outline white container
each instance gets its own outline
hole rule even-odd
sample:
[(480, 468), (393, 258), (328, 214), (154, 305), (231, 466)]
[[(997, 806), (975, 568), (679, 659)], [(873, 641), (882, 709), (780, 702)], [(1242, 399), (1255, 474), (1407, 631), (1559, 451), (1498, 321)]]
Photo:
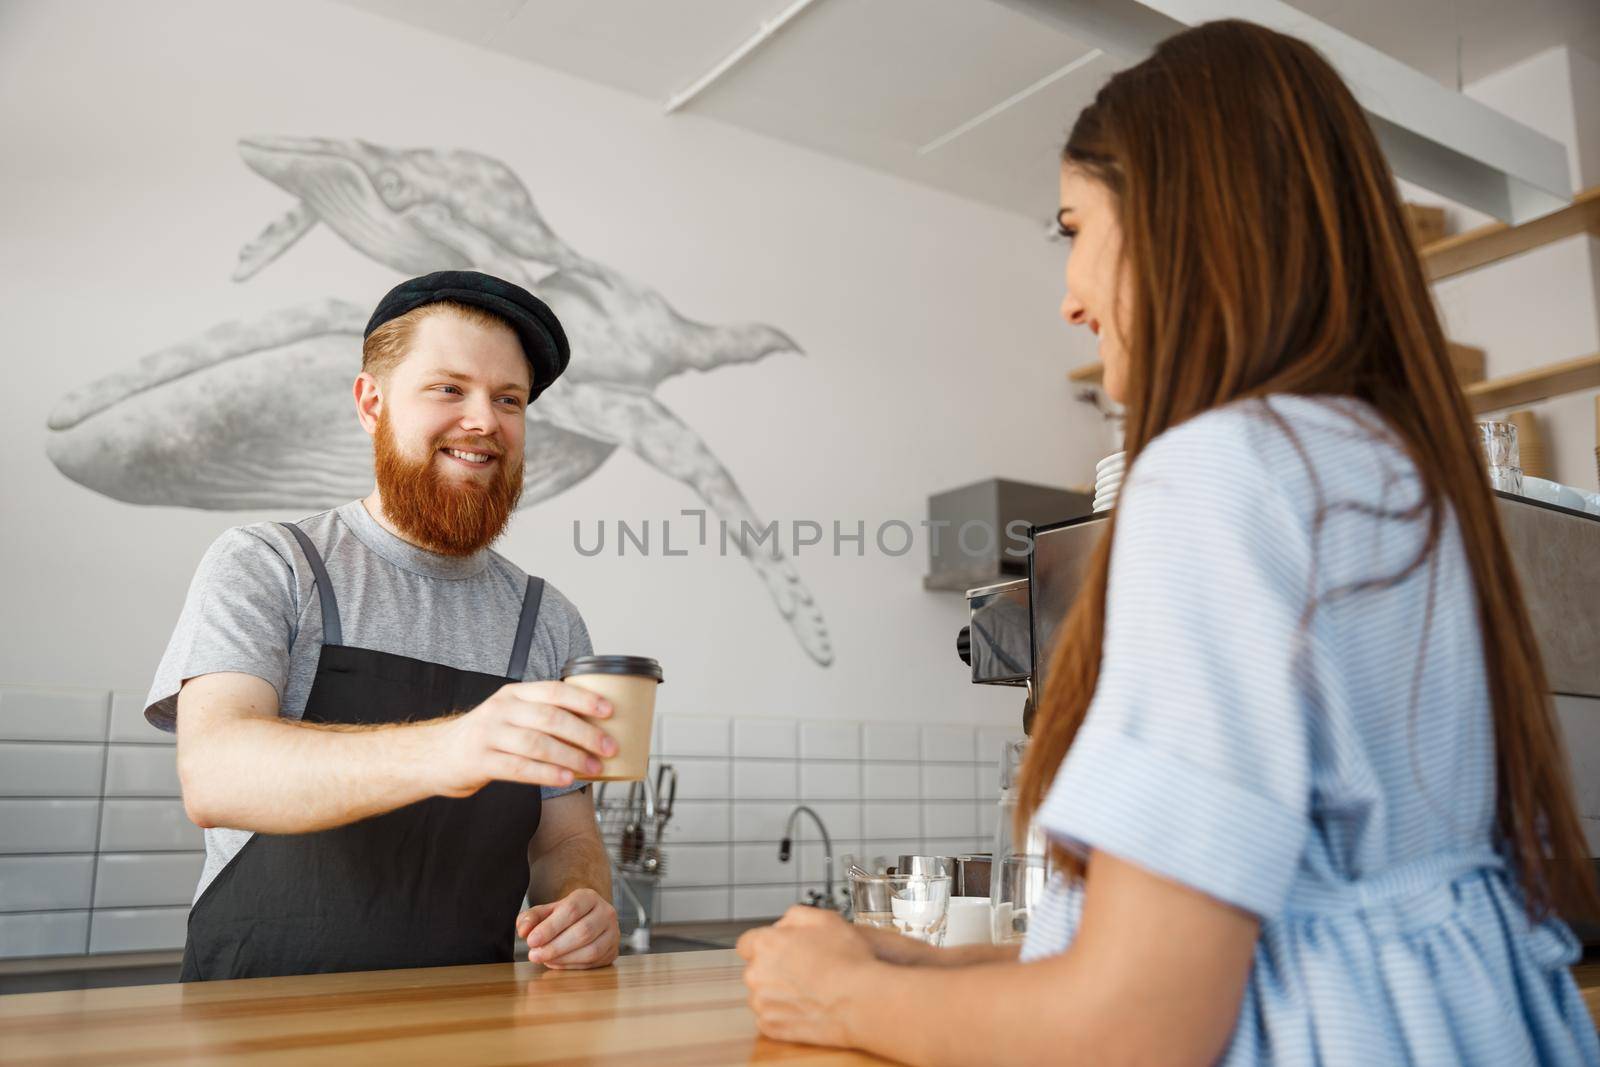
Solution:
[(992, 914), (990, 897), (961, 896), (950, 898), (944, 943), (946, 947), (976, 944), (992, 944)]
[(1528, 498), (1578, 511), (1586, 511), (1588, 502), (1585, 494), (1574, 488), (1546, 479), (1524, 475), (1522, 495)]

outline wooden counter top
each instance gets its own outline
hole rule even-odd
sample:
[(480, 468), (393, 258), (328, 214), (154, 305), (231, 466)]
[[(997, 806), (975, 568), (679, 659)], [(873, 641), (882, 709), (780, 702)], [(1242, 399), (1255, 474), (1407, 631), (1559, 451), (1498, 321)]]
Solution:
[(758, 1035), (741, 978), (742, 962), (731, 949), (624, 957), (611, 969), (558, 973), (524, 963), (82, 990), (0, 997), (0, 1063), (66, 1064), (215, 1062), (321, 1064), (607, 1064), (653, 1067), (730, 1065), (774, 1061), (798, 1067), (885, 1063), (873, 1056), (770, 1041)]
[[(741, 979), (742, 963), (731, 949), (625, 957), (613, 968), (587, 972), (550, 972), (526, 963), (82, 990), (0, 997), (0, 1064), (129, 1064), (198, 1062), (349, 1064), (624, 1064), (642, 1067), (703, 1067), (776, 1061), (795, 1067), (883, 1064), (877, 1057), (770, 1041), (757, 1035)], [(1592, 1012), (1596, 1009), (1600, 964), (1576, 968)]]

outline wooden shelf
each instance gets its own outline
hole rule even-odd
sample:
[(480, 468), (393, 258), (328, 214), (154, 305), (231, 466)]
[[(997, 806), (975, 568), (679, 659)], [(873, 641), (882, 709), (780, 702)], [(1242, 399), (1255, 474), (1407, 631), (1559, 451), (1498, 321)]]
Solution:
[[(1448, 341), (1452, 363), (1464, 385), (1472, 385), (1482, 381), (1485, 356), (1484, 350)], [(1099, 361), (1074, 368), (1068, 372), (1069, 382), (1098, 385), (1103, 377), (1103, 365)]]
[[(1517, 227), (1498, 222), (1429, 243), (1420, 249), (1425, 270), (1432, 281), (1446, 278), (1526, 252), (1540, 246), (1586, 231), (1600, 237), (1600, 185), (1579, 192), (1568, 206)], [(1466, 392), (1473, 411), (1479, 413), (1521, 406), (1560, 395), (1600, 388), (1600, 354), (1551, 364), (1502, 378), (1484, 381), (1474, 381), (1464, 357), (1475, 351), (1452, 343), (1452, 359), (1464, 379)], [(1073, 368), (1067, 375), (1072, 383), (1099, 385), (1103, 375), (1103, 366), (1098, 362)], [(1476, 352), (1477, 365), (1481, 367), (1482, 352)]]
[(1571, 235), (1586, 231), (1600, 235), (1600, 185), (1580, 192), (1568, 206), (1516, 227), (1497, 222), (1427, 244), (1421, 250), (1425, 270), (1432, 281), (1447, 278), (1513, 256)]
[[(1465, 384), (1464, 388), (1471, 408), (1476, 413), (1519, 407), (1557, 396), (1593, 389), (1600, 390), (1600, 353), (1548, 365), (1505, 377)], [(1102, 376), (1102, 366), (1099, 362), (1074, 368), (1069, 374), (1069, 379), (1076, 383), (1098, 384)]]
[(1591, 389), (1600, 389), (1600, 353), (1548, 365), (1510, 376), (1485, 381), (1467, 386), (1466, 393), (1473, 412), (1478, 413), (1523, 406), (1553, 397)]

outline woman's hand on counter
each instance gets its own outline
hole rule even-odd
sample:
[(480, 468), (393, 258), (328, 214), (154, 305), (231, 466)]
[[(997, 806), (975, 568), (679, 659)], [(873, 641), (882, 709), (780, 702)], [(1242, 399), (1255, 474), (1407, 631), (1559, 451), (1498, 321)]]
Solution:
[(993, 962), (1015, 961), (1020, 955), (1020, 945), (968, 945), (953, 947), (936, 947), (890, 930), (870, 927), (851, 927), (868, 944), (877, 958), (884, 962), (902, 966), (921, 966), (954, 967)]
[(858, 991), (870, 987), (875, 972), (886, 967), (865, 938), (833, 912), (795, 905), (776, 924), (745, 932), (735, 948), (746, 961), (744, 978), (761, 1033), (774, 1039), (818, 1045), (849, 1046), (853, 1043), (848, 1024), (851, 1004), (862, 1002)]
[(555, 902), (535, 905), (518, 914), (515, 933), (529, 946), (529, 960), (555, 970), (596, 968), (610, 965), (617, 958), (620, 941), (619, 923), (613, 906), (592, 889), (582, 888)]

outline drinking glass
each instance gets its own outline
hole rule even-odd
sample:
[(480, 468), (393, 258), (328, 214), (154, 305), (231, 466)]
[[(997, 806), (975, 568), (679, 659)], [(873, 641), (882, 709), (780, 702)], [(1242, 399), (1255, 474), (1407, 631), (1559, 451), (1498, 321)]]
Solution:
[(1030, 822), (1022, 839), (1018, 841), (1015, 836), (1015, 825), (1019, 794), (1018, 786), (1021, 766), (1026, 754), (1028, 740), (1007, 741), (1002, 751), (1000, 762), (1001, 793), (998, 802), (992, 852), (991, 883), (999, 861), (1007, 857), (1026, 855), (1043, 857), (1047, 851), (1047, 842), (1042, 830), (1035, 824)]
[(1019, 944), (1026, 939), (1031, 912), (1043, 897), (1051, 873), (1046, 856), (1022, 854), (1005, 857), (997, 862), (993, 873), (991, 901), (993, 943), (998, 944)]
[(1516, 424), (1505, 421), (1486, 420), (1477, 423), (1478, 438), (1487, 466), (1492, 467), (1507, 467), (1520, 469), (1520, 457)]
[(1489, 420), (1477, 423), (1478, 440), (1486, 463), (1489, 481), (1492, 489), (1520, 495), (1524, 492), (1523, 472), (1520, 467), (1520, 455), (1517, 430), (1515, 423)]
[(1519, 495), (1524, 495), (1525, 484), (1522, 471), (1515, 467), (1492, 467), (1488, 469), (1490, 485), (1492, 489)]
[(872, 875), (852, 872), (849, 880), (855, 924), (894, 930), (903, 935), (937, 946), (943, 943), (950, 897), (951, 877), (947, 875), (903, 874)]

